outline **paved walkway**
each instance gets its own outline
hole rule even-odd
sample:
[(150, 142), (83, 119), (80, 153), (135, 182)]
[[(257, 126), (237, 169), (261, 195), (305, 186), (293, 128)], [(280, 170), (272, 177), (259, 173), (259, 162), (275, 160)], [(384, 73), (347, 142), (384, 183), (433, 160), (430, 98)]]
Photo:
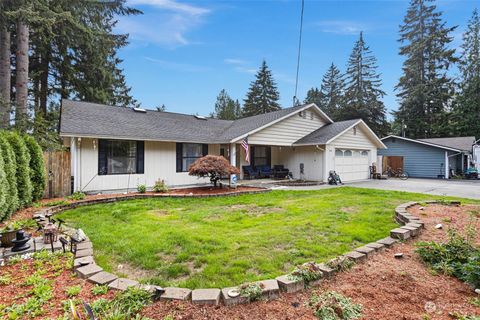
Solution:
[[(421, 193), (444, 196), (451, 196), (475, 199), (480, 199), (480, 180), (451, 180), (429, 179), (417, 179), (411, 178), (407, 180), (392, 179), (386, 180), (367, 180), (355, 182), (345, 183), (345, 186), (359, 187), (386, 190), (403, 191)], [(326, 185), (303, 187), (281, 187), (271, 184), (272, 180), (253, 180), (253, 185), (268, 187), (281, 190), (315, 190), (327, 188), (331, 188), (332, 186)]]

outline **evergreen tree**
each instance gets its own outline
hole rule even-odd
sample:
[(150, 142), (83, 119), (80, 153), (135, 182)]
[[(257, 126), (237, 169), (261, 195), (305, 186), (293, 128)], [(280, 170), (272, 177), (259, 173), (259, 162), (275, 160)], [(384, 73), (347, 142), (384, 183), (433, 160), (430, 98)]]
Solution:
[(454, 112), (455, 118), (453, 127), (455, 135), (464, 136), (474, 136), (480, 139), (480, 17), (477, 9), (475, 9), (469, 22), (466, 31), (463, 35), (462, 53), (459, 66), (461, 73), (460, 92), (457, 97), (457, 101), (454, 105)]
[(6, 178), (5, 165), (4, 158), (1, 152), (0, 153), (0, 221), (4, 220), (8, 215), (8, 207), (7, 203), (8, 191), (8, 186), (9, 188), (7, 177)]
[(322, 79), (321, 89), (313, 88), (307, 92), (307, 96), (304, 102), (307, 103), (314, 103), (324, 111), (327, 115), (333, 119), (337, 118), (338, 111), (342, 104), (345, 86), (340, 70), (332, 63)]
[(6, 211), (9, 216), (16, 211), (19, 207), (19, 203), (17, 187), (16, 168), (16, 160), (14, 152), (8, 141), (6, 137), (8, 133), (5, 131), (0, 131), (0, 153), (2, 154), (5, 166), (4, 167), (7, 179), (8, 185), (8, 193), (6, 207)]
[(238, 106), (234, 100), (229, 96), (225, 89), (222, 89), (217, 97), (215, 105), (215, 110), (214, 114), (216, 118), (226, 120), (233, 120), (237, 119)]
[(234, 105), (235, 115), (235, 119), (238, 119), (242, 117), (242, 108), (240, 103), (238, 99), (236, 99)]
[(251, 84), (245, 100), (244, 99), (243, 116), (247, 117), (266, 113), (282, 109), (278, 103), (279, 93), (271, 72), (268, 67), (265, 60), (264, 60), (259, 70), (256, 75), (256, 79)]
[(363, 119), (370, 128), (378, 135), (385, 135), (388, 131), (389, 126), (386, 120), (386, 109), (381, 99), (386, 94), (381, 88), (382, 83), (380, 75), (377, 71), (377, 61), (364, 40), (362, 32), (356, 42), (349, 59), (345, 76), (345, 96), (343, 105), (338, 109), (337, 120), (346, 120), (358, 118)]
[(398, 91), (397, 97), (401, 100), (399, 109), (395, 114), (395, 121), (399, 122), (404, 121), (408, 138), (425, 138), (444, 135), (446, 131), (446, 113), (451, 105), (451, 98), (454, 94), (454, 82), (448, 75), (449, 67), (456, 62), (453, 49), (448, 48), (452, 40), (451, 33), (457, 27), (447, 27), (442, 20), (442, 13), (436, 10), (436, 6), (432, 4), (433, 0), (411, 0), (404, 22), (400, 29), (400, 54), (406, 58), (403, 64), (403, 73), (396, 87)]
[(15, 155), (16, 165), (16, 169), (17, 189), (20, 207), (26, 207), (30, 205), (32, 201), (32, 185), (30, 175), (30, 155), (24, 141), (21, 136), (21, 135), (16, 132), (8, 132), (6, 136), (9, 143), (12, 148)]
[(28, 135), (24, 135), (23, 138), (26, 146), (30, 155), (30, 177), (32, 185), (32, 197), (33, 201), (40, 200), (43, 196), (46, 185), (46, 175), (42, 149), (32, 136)]

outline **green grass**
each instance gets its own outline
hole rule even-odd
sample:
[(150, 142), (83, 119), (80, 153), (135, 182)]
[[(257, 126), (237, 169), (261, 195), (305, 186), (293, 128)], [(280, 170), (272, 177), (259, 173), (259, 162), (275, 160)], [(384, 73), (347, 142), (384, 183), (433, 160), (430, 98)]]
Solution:
[(226, 287), (250, 281), (271, 278), (292, 271), (295, 265), (308, 261), (322, 262), (362, 245), (385, 237), (395, 225), (393, 218), (393, 209), (399, 204), (410, 201), (431, 199), (435, 196), (410, 193), (346, 187), (313, 191), (275, 191), (265, 194), (212, 198), (169, 198), (136, 200), (78, 208), (64, 212), (60, 216), (71, 224), (83, 229), (93, 242), (96, 262), (108, 271), (116, 271), (117, 264), (123, 264), (125, 273), (134, 271), (143, 280), (160, 285), (172, 285), (192, 288), (207, 287)]

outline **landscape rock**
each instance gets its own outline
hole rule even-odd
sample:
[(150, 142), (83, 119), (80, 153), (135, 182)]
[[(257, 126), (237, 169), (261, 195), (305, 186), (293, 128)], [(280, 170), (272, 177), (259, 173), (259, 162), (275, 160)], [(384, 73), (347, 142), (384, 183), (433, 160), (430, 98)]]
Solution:
[(75, 272), (80, 278), (85, 279), (89, 278), (94, 275), (104, 270), (99, 266), (95, 264), (88, 264), (88, 265), (81, 267), (77, 268)]
[(192, 302), (195, 304), (218, 305), (219, 304), (221, 293), (220, 289), (196, 289), (192, 291)]
[(394, 257), (398, 259), (403, 258), (403, 255), (405, 254), (401, 253), (396, 253), (395, 252)]
[(352, 251), (347, 253), (346, 252), (345, 257), (346, 257), (356, 262), (356, 263), (361, 262), (367, 259), (367, 255), (366, 254), (355, 251)]
[(441, 224), (437, 224), (436, 226), (435, 224), (435, 229), (442, 229), (443, 227), (443, 225)]
[(87, 256), (93, 256), (93, 249), (91, 248), (89, 249), (77, 250), (75, 253), (75, 258), (79, 258)]
[(391, 237), (387, 237), (387, 238), (382, 239), (378, 241), (377, 242), (386, 246), (386, 247), (390, 247), (394, 244), (398, 242), (398, 240)]
[(355, 249), (355, 251), (359, 252), (366, 255), (368, 257), (372, 255), (375, 251), (375, 249), (367, 246), (365, 246)]
[(322, 273), (324, 278), (331, 278), (335, 272), (335, 270), (326, 265), (327, 264), (322, 263), (318, 265), (320, 270)]
[(84, 257), (75, 259), (74, 262), (74, 267), (75, 269), (81, 267), (91, 264), (95, 263), (94, 262), (93, 256), (86, 256)]
[(289, 275), (283, 275), (276, 278), (276, 279), (281, 290), (285, 292), (290, 293), (300, 291), (304, 289), (305, 285), (305, 284), (303, 279), (291, 279)]
[(364, 246), (369, 247), (375, 249), (376, 251), (380, 251), (385, 249), (385, 245), (381, 243), (377, 242), (374, 242), (372, 243), (367, 244)]
[(192, 290), (186, 288), (166, 287), (164, 293), (160, 296), (160, 300), (181, 300), (185, 301), (190, 299), (192, 291)]
[(123, 278), (119, 278), (115, 280), (108, 285), (109, 288), (124, 291), (130, 287), (137, 287), (139, 284), (139, 282), (134, 280)]
[(105, 285), (110, 283), (117, 279), (118, 277), (113, 274), (104, 271), (100, 271), (102, 272), (97, 273), (92, 276), (88, 278), (88, 282), (89, 281), (95, 284), (101, 285)]
[(228, 288), (224, 288), (221, 290), (222, 294), (222, 299), (225, 306), (230, 306), (235, 305), (248, 303), (248, 298), (240, 295), (233, 297), (231, 297), (228, 293), (232, 290), (238, 290), (238, 288), (234, 287), (230, 287)]
[(406, 229), (398, 228), (396, 228), (390, 231), (390, 235), (393, 239), (394, 238), (402, 240), (405, 240), (411, 237), (411, 231)]
[(279, 295), (279, 290), (280, 292), (279, 286), (277, 280), (270, 279), (268, 280), (259, 281), (260, 284), (263, 285), (262, 292), (262, 297), (268, 300), (278, 299)]

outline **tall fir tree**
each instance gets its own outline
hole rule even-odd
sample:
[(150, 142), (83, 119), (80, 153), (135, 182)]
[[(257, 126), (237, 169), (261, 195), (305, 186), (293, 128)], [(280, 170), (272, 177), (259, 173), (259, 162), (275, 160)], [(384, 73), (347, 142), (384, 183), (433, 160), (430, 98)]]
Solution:
[(215, 106), (214, 116), (219, 119), (228, 120), (233, 120), (237, 119), (236, 108), (237, 107), (236, 103), (228, 94), (225, 89), (222, 89), (217, 97), (216, 101)]
[(400, 102), (399, 110), (395, 114), (395, 121), (399, 123), (404, 122), (407, 136), (411, 138), (424, 138), (442, 136), (448, 133), (447, 116), (446, 112), (450, 109), (455, 88), (454, 80), (447, 74), (451, 65), (457, 61), (454, 56), (455, 50), (448, 47), (453, 39), (450, 35), (457, 27), (447, 27), (446, 23), (442, 21), (442, 13), (436, 10), (433, 0), (411, 0), (403, 24), (400, 28), (400, 55), (404, 56), (403, 73), (396, 88)]
[(245, 100), (244, 99), (243, 116), (247, 117), (266, 113), (274, 111), (280, 110), (281, 108), (278, 102), (279, 100), (279, 93), (271, 72), (268, 67), (265, 60), (264, 60), (259, 70), (256, 75), (255, 80), (251, 84)]
[(346, 120), (360, 118), (364, 120), (367, 124), (377, 135), (381, 136), (388, 133), (389, 127), (386, 117), (386, 109), (382, 99), (386, 93), (381, 88), (382, 85), (381, 76), (377, 71), (377, 60), (365, 42), (363, 37), (363, 33), (360, 33), (359, 39), (356, 41), (348, 61), (346, 74), (344, 75), (345, 87), (345, 95), (344, 100), (337, 113), (337, 120)]
[(235, 118), (238, 119), (242, 117), (242, 107), (238, 99), (236, 99), (234, 105), (236, 106), (234, 107), (235, 113)]
[(344, 98), (344, 91), (345, 87), (343, 78), (340, 70), (332, 63), (327, 71), (323, 76), (320, 90), (317, 88), (313, 88), (308, 91), (304, 103), (315, 103), (319, 107), (332, 119), (336, 119), (338, 112), (342, 105)]
[(459, 68), (461, 72), (460, 92), (457, 96), (456, 102), (454, 105), (454, 134), (460, 136), (474, 136), (480, 139), (480, 17), (477, 9), (475, 9), (468, 24), (467, 29), (463, 35), (462, 52), (460, 59)]

